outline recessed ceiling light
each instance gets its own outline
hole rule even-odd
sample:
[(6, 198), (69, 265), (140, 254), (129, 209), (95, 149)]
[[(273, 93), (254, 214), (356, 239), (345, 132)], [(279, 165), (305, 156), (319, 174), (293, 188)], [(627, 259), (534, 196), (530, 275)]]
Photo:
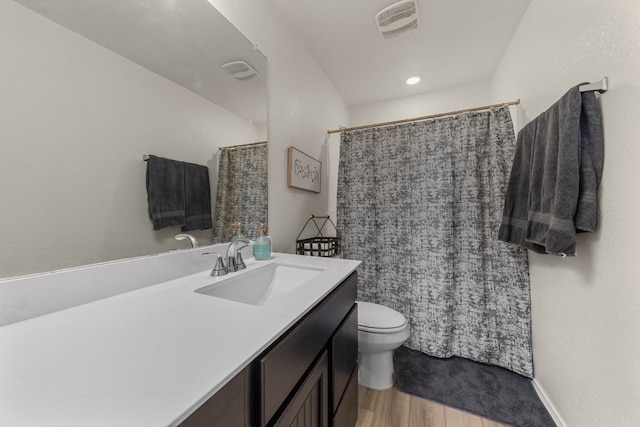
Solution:
[(419, 76), (411, 76), (406, 80), (406, 84), (409, 85), (414, 85), (420, 82), (421, 81), (421, 77)]

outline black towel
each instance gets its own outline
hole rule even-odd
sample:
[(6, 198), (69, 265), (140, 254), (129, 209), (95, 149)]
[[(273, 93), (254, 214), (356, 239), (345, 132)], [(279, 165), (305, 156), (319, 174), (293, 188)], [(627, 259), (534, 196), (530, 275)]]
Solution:
[(212, 228), (211, 213), (210, 189), (208, 169), (204, 166), (164, 158), (150, 155), (147, 164), (147, 170), (146, 183), (147, 187), (149, 216), (153, 223), (153, 229), (157, 230), (165, 227), (181, 225), (183, 231)]
[(181, 231), (186, 231), (212, 228), (210, 186), (209, 175), (207, 167), (191, 163), (184, 163), (185, 195), (185, 223)]
[(146, 182), (148, 198), (148, 206), (149, 216), (153, 223), (153, 229), (156, 230), (169, 226), (184, 225), (186, 221), (185, 208), (184, 166), (182, 162), (177, 161), (150, 155), (147, 164)]
[(516, 151), (506, 194), (502, 222), (498, 235), (499, 240), (514, 243), (539, 253), (575, 255), (576, 231), (595, 231), (597, 219), (597, 190), (602, 176), (603, 154), (603, 139), (600, 113), (594, 92), (579, 92), (579, 86), (575, 86), (550, 108), (524, 127), (518, 134)]

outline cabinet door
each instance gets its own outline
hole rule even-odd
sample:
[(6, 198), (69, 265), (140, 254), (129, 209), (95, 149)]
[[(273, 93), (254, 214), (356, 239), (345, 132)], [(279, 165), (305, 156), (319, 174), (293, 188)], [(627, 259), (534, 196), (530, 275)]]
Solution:
[(353, 427), (356, 425), (358, 417), (358, 375), (357, 368), (354, 369), (348, 382), (340, 404), (334, 416), (333, 427)]
[(312, 370), (306, 378), (298, 391), (294, 396), (274, 425), (278, 427), (328, 427), (329, 421), (328, 395), (329, 391), (329, 385), (328, 360), (327, 351), (324, 351)]
[(348, 382), (357, 363), (358, 351), (358, 342), (357, 307), (354, 303), (352, 310), (342, 323), (334, 335), (331, 341), (331, 371), (333, 387), (332, 393), (333, 411), (336, 411), (341, 401)]

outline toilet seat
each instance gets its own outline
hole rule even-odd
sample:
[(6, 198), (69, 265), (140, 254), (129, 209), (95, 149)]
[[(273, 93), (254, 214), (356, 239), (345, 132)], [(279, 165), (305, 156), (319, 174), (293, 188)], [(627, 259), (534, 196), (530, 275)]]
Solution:
[(408, 326), (406, 318), (399, 312), (391, 308), (382, 305), (366, 302), (362, 302), (358, 301), (358, 330), (366, 332), (384, 334), (388, 334), (401, 331)]

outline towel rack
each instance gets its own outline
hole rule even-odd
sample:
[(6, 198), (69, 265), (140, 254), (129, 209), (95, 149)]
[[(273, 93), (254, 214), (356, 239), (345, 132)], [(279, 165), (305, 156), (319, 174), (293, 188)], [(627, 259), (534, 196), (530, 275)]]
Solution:
[(150, 157), (149, 156), (148, 154), (144, 154), (142, 158), (144, 162), (145, 161), (148, 161)]
[(597, 91), (600, 93), (605, 93), (608, 89), (608, 78), (604, 77), (601, 81), (589, 84), (586, 84), (579, 87), (579, 92)]

